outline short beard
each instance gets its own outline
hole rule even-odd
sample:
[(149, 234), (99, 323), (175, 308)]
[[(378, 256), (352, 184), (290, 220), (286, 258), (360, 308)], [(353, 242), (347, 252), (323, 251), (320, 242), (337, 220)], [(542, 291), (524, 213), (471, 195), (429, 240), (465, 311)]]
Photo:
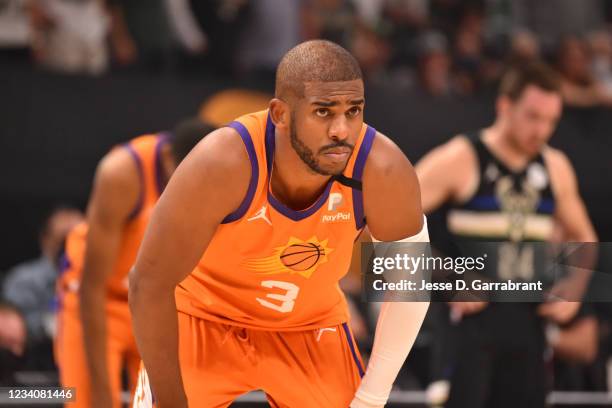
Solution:
[[(314, 152), (309, 148), (298, 138), (296, 126), (295, 112), (291, 111), (290, 135), (291, 145), (300, 158), (309, 168), (313, 172), (320, 175), (329, 176), (333, 176), (342, 174), (346, 166), (340, 170), (335, 172), (329, 171), (321, 168), (318, 161), (315, 156)], [(348, 147), (352, 150), (354, 146), (344, 142), (339, 142), (332, 145), (324, 146), (321, 151), (335, 147)]]

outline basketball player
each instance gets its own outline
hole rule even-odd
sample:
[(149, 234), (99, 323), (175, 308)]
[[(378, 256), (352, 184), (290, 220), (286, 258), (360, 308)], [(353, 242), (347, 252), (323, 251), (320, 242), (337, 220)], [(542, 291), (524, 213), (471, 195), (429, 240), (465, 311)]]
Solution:
[(87, 224), (80, 224), (69, 235), (66, 245), (64, 268), (58, 287), (61, 305), (58, 322), (59, 328), (55, 346), (62, 385), (77, 388), (77, 400), (69, 407), (120, 407), (121, 375), (124, 364), (134, 386), (140, 359), (133, 336), (127, 300), (128, 288), (127, 274), (134, 261), (151, 212), (167, 181), (179, 162), (202, 137), (214, 129), (195, 119), (181, 122), (173, 132), (141, 136), (109, 152), (102, 160), (97, 168), (94, 185), (88, 208)]
[(277, 68), (275, 96), (266, 111), (247, 115), (207, 136), (178, 168), (154, 212), (130, 280), (130, 299), (135, 333), (146, 371), (141, 371), (134, 407), (149, 407), (153, 398), (158, 407), (225, 407), (241, 394), (261, 388), (273, 407), (382, 407), (386, 402), (394, 380), (411, 347), (429, 303), (386, 303), (382, 305), (373, 351), (367, 371), (361, 361), (348, 325), (347, 306), (337, 281), (348, 271), (353, 244), (366, 222), (373, 237), (385, 241), (401, 240), (420, 241), (428, 240), (416, 176), (408, 160), (394, 142), (363, 123), (364, 91), (361, 71), (355, 59), (344, 48), (327, 41), (316, 40), (299, 44), (285, 55)]
[[(449, 202), (451, 207), (447, 217), (448, 230), (458, 240), (506, 241), (516, 243), (527, 241), (559, 241), (594, 242), (596, 236), (579, 193), (575, 173), (567, 157), (562, 152), (547, 145), (561, 115), (562, 103), (559, 80), (555, 72), (540, 63), (511, 69), (503, 78), (496, 105), (497, 117), (491, 126), (483, 130), (458, 136), (427, 154), (416, 166), (422, 187), (422, 204), (426, 214)], [(547, 388), (544, 366), (544, 317), (560, 323), (568, 322), (577, 310), (580, 302), (554, 302), (542, 304), (514, 303), (457, 302), (450, 305), (455, 317), (463, 317), (457, 328), (457, 355), (451, 381), (451, 390), (447, 407), (543, 407)], [(522, 254), (511, 252), (519, 259)], [(503, 262), (500, 250), (499, 263)]]

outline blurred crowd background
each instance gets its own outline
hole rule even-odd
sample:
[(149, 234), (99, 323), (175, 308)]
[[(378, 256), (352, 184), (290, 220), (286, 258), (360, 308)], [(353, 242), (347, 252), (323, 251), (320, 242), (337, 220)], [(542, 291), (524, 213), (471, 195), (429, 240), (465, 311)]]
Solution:
[[(510, 65), (541, 59), (555, 67), (562, 76), (566, 112), (551, 143), (567, 153), (575, 166), (582, 193), (601, 241), (612, 240), (612, 189), (609, 182), (612, 165), (612, 0), (91, 0), (0, 0), (0, 221), (3, 245), (0, 254), (0, 283), (4, 282), (0, 310), (0, 382), (45, 383), (54, 371), (50, 340), (53, 332), (53, 291), (60, 249), (67, 230), (82, 217), (97, 161), (115, 144), (138, 135), (170, 128), (179, 119), (197, 113), (218, 126), (232, 119), (232, 113), (261, 109), (273, 92), (274, 70), (283, 53), (305, 39), (324, 38), (341, 44), (356, 56), (366, 76), (366, 120), (396, 141), (415, 163), (424, 153), (458, 133), (488, 125), (494, 116), (494, 98), (499, 78)], [(586, 308), (581, 315), (595, 324), (596, 348), (581, 346), (585, 353), (571, 354), (563, 362), (579, 369), (555, 376), (557, 389), (606, 391), (612, 313), (605, 304)], [(436, 377), (435, 329), (425, 326), (399, 386), (405, 389), (425, 389)], [(367, 352), (372, 319), (356, 296), (355, 313), (364, 319), (356, 319), (363, 347)], [(436, 227), (434, 215), (432, 239), (444, 235), (443, 226)]]
[(12, 53), (39, 66), (66, 73), (99, 75), (125, 70), (148, 72), (222, 76), (226, 77), (271, 79), (278, 61), (285, 51), (304, 39), (325, 38), (341, 44), (356, 56), (370, 81), (374, 83), (390, 83), (395, 87), (414, 89), (440, 97), (475, 94), (494, 84), (508, 64), (543, 58), (557, 67), (564, 80), (564, 91), (568, 104), (578, 106), (612, 105), (612, 46), (608, 28), (612, 18), (612, 2), (605, 0), (265, 0), (148, 0), (1, 0), (0, 5), (0, 46), (7, 57)]

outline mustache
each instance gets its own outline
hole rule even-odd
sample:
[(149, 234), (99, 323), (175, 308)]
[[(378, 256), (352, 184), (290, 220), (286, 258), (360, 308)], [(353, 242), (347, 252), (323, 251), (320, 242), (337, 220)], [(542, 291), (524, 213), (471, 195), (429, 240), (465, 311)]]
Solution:
[(335, 148), (344, 147), (348, 148), (352, 152), (354, 148), (354, 145), (343, 141), (342, 141), (331, 144), (321, 147), (319, 150), (320, 155), (321, 154), (328, 150), (334, 149)]

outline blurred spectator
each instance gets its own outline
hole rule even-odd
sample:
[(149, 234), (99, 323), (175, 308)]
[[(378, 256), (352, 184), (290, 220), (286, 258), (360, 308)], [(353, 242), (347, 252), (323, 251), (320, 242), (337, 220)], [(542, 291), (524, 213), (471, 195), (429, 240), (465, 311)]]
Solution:
[(484, 47), (482, 39), (483, 29), (483, 15), (476, 10), (469, 10), (463, 17), (454, 38), (455, 39), (453, 52), (454, 54), (454, 71), (456, 87), (461, 94), (472, 94), (478, 89), (483, 60), (483, 51)]
[(324, 38), (338, 43), (349, 49), (359, 62), (364, 75), (371, 79), (384, 73), (391, 56), (392, 47), (388, 40), (389, 28), (381, 15), (388, 0), (373, 0), (331, 1), (311, 0), (305, 4), (302, 10), (303, 38)]
[(9, 53), (22, 57), (27, 56), (27, 52), (30, 46), (31, 35), (26, 6), (26, 0), (2, 0), (0, 3), (0, 50), (5, 57)]
[(353, 0), (352, 3), (354, 4), (356, 13), (360, 20), (365, 24), (374, 29), (380, 24), (382, 9), (386, 0)]
[(603, 4), (602, 0), (582, 0), (578, 1), (572, 0), (511, 0), (514, 28), (526, 28), (535, 33), (540, 40), (545, 53), (549, 53), (553, 50), (559, 38), (566, 35), (583, 35), (602, 26), (604, 14)]
[(592, 32), (588, 37), (588, 41), (592, 56), (591, 65), (591, 70), (596, 80), (600, 82), (606, 94), (612, 94), (612, 39), (609, 33), (603, 30)]
[(377, 75), (383, 74), (391, 55), (391, 47), (385, 39), (366, 25), (362, 24), (356, 27), (351, 50), (352, 53), (358, 61), (366, 78), (371, 78)]
[(566, 103), (571, 106), (590, 107), (588, 106), (607, 105), (612, 106), (612, 95), (606, 89), (603, 83), (599, 82), (593, 75), (591, 71), (591, 56), (585, 42), (577, 37), (570, 36), (563, 39), (560, 44), (557, 54), (557, 67), (562, 77), (562, 89), (564, 98)]
[(211, 46), (209, 37), (204, 31), (199, 21), (192, 8), (190, 0), (165, 0), (165, 4), (168, 14), (169, 24), (173, 38), (176, 42), (174, 52), (176, 59), (176, 66), (181, 74), (191, 73), (201, 75), (206, 69), (206, 54)]
[(118, 4), (107, 4), (107, 11), (110, 18), (110, 23), (109, 42), (111, 46), (112, 59), (115, 64), (121, 67), (131, 65), (135, 63), (138, 57), (138, 53), (137, 46), (131, 34), (126, 21), (123, 10)]
[(352, 2), (348, 0), (308, 0), (304, 6), (302, 12), (303, 37), (306, 39), (322, 38), (336, 43), (350, 50), (352, 47), (352, 40), (357, 19), (356, 10)]
[(194, 15), (190, 5), (189, 0), (166, 0), (166, 4), (170, 25), (177, 40), (184, 51), (193, 56), (202, 55), (206, 50), (208, 46), (208, 39), (206, 35), (202, 30)]
[(29, 3), (29, 7), (32, 35), (32, 49), (35, 60), (42, 65), (55, 70), (72, 73), (100, 74), (107, 69), (108, 61), (106, 38), (108, 24), (104, 10), (99, 0), (84, 0), (80, 1), (62, 0), (34, 0)]
[(566, 37), (561, 41), (558, 53), (558, 67), (559, 71), (563, 76), (565, 80), (579, 87), (587, 87), (592, 85), (594, 81), (590, 71), (590, 56), (586, 44), (580, 38), (571, 36), (573, 37)]
[(384, 0), (383, 5), (384, 12), (388, 18), (389, 18), (399, 25), (403, 25), (415, 31), (426, 27), (429, 22), (429, 10), (430, 0)]
[(25, 323), (22, 316), (16, 308), (6, 303), (0, 302), (0, 386), (8, 386), (17, 385), (14, 375), (16, 371), (20, 368), (23, 354), (24, 354), (26, 341), (27, 337)]
[[(251, 17), (251, 9), (261, 2), (250, 2), (246, 0), (210, 0), (206, 1), (196, 0), (189, 0), (190, 10), (199, 28), (206, 37), (205, 49), (202, 58), (191, 61), (194, 67), (204, 69), (218, 75), (226, 76), (236, 74), (237, 70), (238, 53), (240, 48), (240, 42)], [(276, 20), (273, 24), (266, 22), (270, 25), (276, 25)], [(266, 44), (261, 44), (259, 50)]]
[(149, 71), (162, 71), (170, 66), (172, 46), (172, 39), (167, 11), (163, 0), (103, 0), (111, 17), (111, 24), (110, 41), (112, 46), (113, 56), (116, 63), (122, 66), (128, 66)]
[(482, 6), (482, 0), (430, 0), (430, 19), (431, 28), (442, 31), (448, 38), (451, 38), (455, 32), (467, 10), (476, 9), (480, 9)]
[(500, 42), (507, 41), (508, 38), (512, 37), (513, 32), (518, 30), (523, 31), (524, 27), (516, 27), (513, 20), (512, 6), (510, 0), (485, 0), (484, 11), (486, 14), (486, 20), (485, 35), (488, 42)]
[(429, 0), (385, 0), (383, 4), (382, 15), (386, 31), (388, 31), (388, 37), (392, 47), (392, 54), (390, 64), (392, 67), (403, 66), (415, 66), (418, 52), (418, 38), (422, 31), (428, 27), (429, 19)]
[(15, 266), (7, 273), (3, 288), (3, 297), (17, 307), (24, 316), (27, 323), (28, 338), (35, 349), (37, 343), (44, 342), (50, 339), (52, 335), (48, 322), (52, 312), (51, 308), (55, 292), (55, 284), (58, 276), (59, 256), (62, 249), (64, 239), (71, 228), (83, 219), (81, 212), (72, 208), (60, 208), (53, 211), (42, 227), (39, 238), (41, 253), (39, 258), (25, 262)]
[(250, 3), (251, 10), (249, 21), (245, 23), (238, 47), (237, 60), (243, 72), (254, 74), (256, 78), (265, 80), (269, 90), (273, 89), (276, 66), (285, 53), (300, 42), (300, 0), (260, 0)]
[(451, 61), (450, 57), (447, 51), (447, 45), (446, 40), (442, 34), (435, 32), (431, 32), (421, 36), (420, 47), (420, 54), (418, 62), (418, 70), (419, 86), (424, 92), (433, 96), (448, 96), (452, 94)]
[(465, 8), (463, 12), (459, 18), (459, 23), (456, 32), (468, 32), (477, 36), (480, 37), (483, 35), (484, 29), (484, 13), (482, 7), (476, 6), (475, 4)]
[(524, 29), (515, 32), (511, 39), (510, 61), (523, 62), (527, 62), (539, 59), (541, 54), (539, 41), (533, 33), (528, 30)]

